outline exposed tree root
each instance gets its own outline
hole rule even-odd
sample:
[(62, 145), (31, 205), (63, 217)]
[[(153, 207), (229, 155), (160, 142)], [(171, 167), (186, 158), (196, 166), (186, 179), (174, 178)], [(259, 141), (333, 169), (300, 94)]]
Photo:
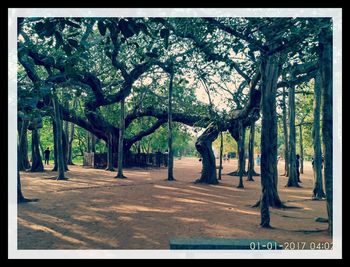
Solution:
[(118, 175), (113, 178), (122, 179), (127, 179), (127, 177), (123, 175)]
[(290, 185), (286, 184), (285, 187), (292, 188), (304, 188), (298, 184), (299, 185)]
[(269, 224), (262, 224), (264, 225), (260, 224), (260, 228), (269, 229), (276, 229)]
[(328, 223), (328, 221), (329, 223), (328, 218), (317, 217), (315, 220), (317, 222), (324, 223)]
[[(272, 207), (278, 209), (301, 209), (301, 207), (293, 206), (288, 206), (281, 202), (282, 203), (270, 203), (270, 207)], [(260, 207), (260, 200), (258, 200), (256, 204), (249, 206), (252, 208), (256, 208)]]
[(217, 181), (216, 181), (209, 183), (205, 181), (204, 181), (201, 179), (197, 179), (192, 183), (197, 184), (212, 184), (215, 185), (220, 183)]
[[(238, 170), (230, 173), (227, 173), (227, 175), (232, 176), (240, 176), (240, 174)], [(243, 176), (247, 176), (248, 174), (245, 170), (242, 175)]]
[(68, 178), (67, 177), (61, 178), (58, 177), (54, 180), (61, 181), (68, 181)]

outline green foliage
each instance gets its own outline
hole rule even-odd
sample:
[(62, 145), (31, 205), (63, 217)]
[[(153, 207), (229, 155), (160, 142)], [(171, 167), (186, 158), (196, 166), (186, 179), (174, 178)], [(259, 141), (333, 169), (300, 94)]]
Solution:
[[(175, 73), (174, 83), (173, 106), (174, 113), (208, 116), (209, 107), (216, 113), (229, 115), (233, 110), (243, 108), (247, 101), (249, 83), (242, 73), (251, 78), (256, 72), (267, 44), (273, 43), (280, 48), (281, 56), (285, 61), (283, 65), (282, 76), (294, 77), (294, 67), (298, 64), (312, 64), (317, 57), (318, 36), (322, 28), (331, 28), (330, 20), (322, 18), (217, 18), (218, 22), (231, 29), (231, 34), (203, 18), (26, 18), (18, 20), (18, 26), (22, 31), (19, 41), (19, 56), (26, 55), (28, 51), (39, 53), (44, 56), (34, 62), (34, 68), (43, 83), (33, 85), (20, 65), (18, 78), (19, 82), (18, 98), (19, 116), (30, 119), (41, 116), (46, 117), (50, 114), (50, 109), (44, 102), (45, 97), (50, 93), (50, 87), (45, 84), (48, 76), (69, 76), (64, 82), (57, 82), (56, 86), (61, 104), (67, 99), (71, 108), (73, 98), (78, 98), (78, 105), (71, 113), (85, 120), (87, 112), (93, 112), (99, 119), (98, 123), (119, 127), (120, 108), (118, 101), (101, 106), (94, 111), (87, 111), (87, 104), (96, 101), (96, 91), (82, 82), (85, 73), (91, 73), (101, 82), (101, 92), (108, 101), (124, 89), (126, 82), (125, 73), (134, 75), (143, 66), (153, 62), (161, 63), (141, 71), (141, 75), (132, 83), (132, 89), (126, 99), (126, 113), (141, 112), (151, 107), (160, 113), (167, 110), (168, 75), (160, 65), (173, 64)], [(176, 124), (174, 131), (174, 144), (175, 153), (192, 153), (195, 139), (184, 127)], [(151, 135), (143, 138), (140, 142), (143, 151), (164, 150), (167, 145), (167, 130), (165, 124)], [(297, 122), (312, 122), (312, 97), (307, 94), (297, 94)], [(126, 130), (126, 138), (130, 138), (150, 128), (157, 120), (152, 117), (142, 117), (134, 120)], [(80, 155), (86, 141), (84, 130), (78, 127), (73, 145), (74, 155)], [(310, 153), (311, 127), (304, 126), (304, 145), (306, 153)], [(225, 153), (236, 149), (236, 145), (230, 135), (225, 133)], [(212, 99), (212, 107), (199, 97), (206, 85), (205, 94)], [(283, 146), (283, 134), (279, 126), (278, 144), (280, 151)], [(257, 124), (255, 147), (259, 150), (260, 131)], [(310, 91), (310, 84), (298, 86), (297, 91)], [(51, 141), (47, 136), (45, 127), (43, 145)], [(54, 65), (49, 72), (41, 64)], [(103, 141), (97, 144), (101, 151), (105, 149)], [(44, 127), (50, 122), (44, 120)], [(246, 136), (248, 145), (249, 130)], [(298, 77), (302, 77), (306, 73), (301, 73)], [(213, 143), (217, 147), (219, 140)]]
[[(184, 156), (194, 156), (196, 153), (195, 146), (194, 144), (196, 139), (194, 135), (185, 127), (178, 123), (174, 123), (173, 130), (173, 152), (175, 157)], [(139, 152), (138, 151), (138, 145), (140, 145), (141, 151), (143, 153), (153, 153), (159, 150), (163, 153), (168, 149), (168, 142), (167, 135), (168, 131), (167, 129), (167, 125), (163, 125), (158, 129), (151, 135), (145, 137), (138, 143), (134, 144), (131, 150), (135, 153)]]
[[(224, 132), (223, 135), (223, 154), (227, 154), (230, 152), (238, 152), (237, 142), (234, 140), (229, 132)], [(220, 151), (220, 135), (213, 143), (213, 147), (214, 147), (216, 151)]]

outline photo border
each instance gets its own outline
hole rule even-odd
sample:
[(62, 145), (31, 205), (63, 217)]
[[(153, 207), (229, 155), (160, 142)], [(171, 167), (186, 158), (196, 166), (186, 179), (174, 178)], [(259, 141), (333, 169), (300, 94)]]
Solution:
[[(225, 259), (282, 259), (286, 258), (301, 259), (342, 258), (342, 8), (336, 8), (147, 8), (84, 8), (61, 8), (8, 8), (8, 258), (13, 259), (51, 259), (55, 258), (76, 259), (80, 258), (89, 259), (117, 259), (157, 258), (190, 259)], [(81, 13), (86, 17), (333, 17), (333, 175), (333, 210), (334, 214), (333, 245), (333, 250), (305, 250), (251, 251), (227, 250), (94, 250), (18, 250), (17, 245), (17, 179), (13, 178), (17, 176), (17, 117), (17, 17), (42, 17), (44, 13), (46, 17), (81, 17)]]

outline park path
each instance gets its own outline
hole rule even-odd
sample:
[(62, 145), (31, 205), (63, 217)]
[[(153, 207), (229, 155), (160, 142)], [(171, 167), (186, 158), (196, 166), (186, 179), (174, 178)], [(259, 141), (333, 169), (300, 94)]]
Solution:
[[(286, 204), (299, 208), (283, 210), (271, 209), (271, 223), (274, 229), (259, 229), (260, 215), (259, 209), (250, 207), (260, 197), (260, 177), (254, 177), (255, 182), (245, 182), (245, 189), (237, 189), (238, 177), (227, 176), (226, 174), (236, 169), (237, 161), (224, 162), (223, 179), (219, 185), (199, 185), (192, 182), (200, 176), (201, 163), (195, 158), (184, 158), (175, 161), (175, 182), (165, 181), (167, 169), (125, 169), (125, 175), (129, 178), (124, 180), (114, 179), (115, 173), (72, 165), (67, 173), (68, 181), (56, 181), (51, 178), (56, 174), (49, 170), (53, 167), (49, 165), (44, 173), (21, 173), (23, 190), (27, 198), (40, 198), (39, 202), (18, 205), (18, 249), (168, 249), (170, 237), (202, 237), (253, 238), (275, 239), (281, 243), (293, 241), (306, 242), (331, 241), (325, 232), (327, 225), (314, 221), (315, 217), (326, 217), (325, 201), (311, 201), (312, 183), (312, 170), (309, 162), (305, 163), (305, 173), (301, 175), (303, 188), (284, 188), (287, 178), (279, 176), (279, 190), (281, 198)], [(279, 162), (279, 173), (283, 172), (283, 162)], [(260, 171), (257, 166), (256, 171)]]

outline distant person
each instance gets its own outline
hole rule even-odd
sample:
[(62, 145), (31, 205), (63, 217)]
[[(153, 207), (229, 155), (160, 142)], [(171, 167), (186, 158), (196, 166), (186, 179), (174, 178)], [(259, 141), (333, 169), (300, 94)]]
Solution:
[(51, 152), (48, 146), (47, 148), (44, 152), (44, 158), (45, 164), (49, 165), (50, 152)]
[(300, 176), (299, 165), (300, 167), (300, 157), (298, 153), (296, 156), (296, 170), (297, 174), (298, 182), (301, 183)]
[(260, 166), (261, 162), (261, 158), (260, 154), (258, 154), (256, 160), (257, 167), (258, 166)]

